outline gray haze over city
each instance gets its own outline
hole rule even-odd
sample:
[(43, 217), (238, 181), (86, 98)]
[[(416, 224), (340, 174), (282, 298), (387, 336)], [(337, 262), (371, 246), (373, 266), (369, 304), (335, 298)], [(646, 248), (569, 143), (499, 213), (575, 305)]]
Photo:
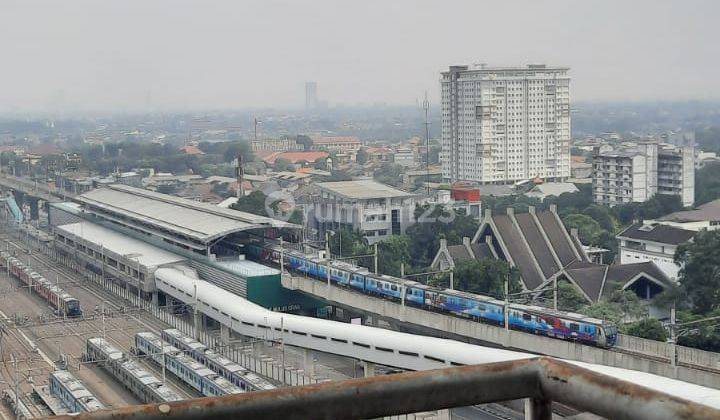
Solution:
[(571, 67), (574, 101), (714, 100), (720, 98), (720, 80), (715, 76), (720, 60), (715, 42), (720, 36), (717, 20), (720, 4), (716, 1), (606, 1), (564, 2), (414, 1), (408, 0), (386, 1), (142, 1), (100, 2), (88, 0), (70, 1), (0, 1), (0, 49), (3, 63), (0, 73), (0, 112), (76, 112), (283, 107), (301, 107), (304, 100), (304, 81), (317, 81), (319, 95), (331, 105), (414, 104), (426, 90), (432, 102), (439, 101), (438, 76), (450, 64), (484, 63), (500, 65), (540, 62)]

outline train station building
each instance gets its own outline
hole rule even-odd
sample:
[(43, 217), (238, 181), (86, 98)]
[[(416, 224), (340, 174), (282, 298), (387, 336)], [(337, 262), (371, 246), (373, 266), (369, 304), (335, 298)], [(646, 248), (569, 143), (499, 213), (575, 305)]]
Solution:
[(321, 302), (280, 286), (280, 271), (245, 259), (243, 245), (251, 237), (277, 237), (282, 229), (298, 229), (298, 226), (266, 217), (219, 207), (124, 185), (111, 185), (90, 191), (76, 197), (77, 204), (57, 203), (50, 210), (50, 218), (55, 240), (55, 249), (61, 257), (73, 259), (89, 270), (118, 282), (138, 293), (145, 299), (157, 302), (157, 289), (154, 277), (155, 270), (166, 267), (180, 268), (240, 296), (271, 309), (312, 313), (323, 306)]

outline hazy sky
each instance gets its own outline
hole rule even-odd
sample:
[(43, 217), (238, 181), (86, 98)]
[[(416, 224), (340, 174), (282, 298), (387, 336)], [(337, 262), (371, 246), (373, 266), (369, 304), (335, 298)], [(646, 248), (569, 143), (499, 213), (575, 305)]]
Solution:
[(439, 73), (450, 65), (483, 62), (492, 65), (543, 63), (571, 66), (573, 100), (633, 100), (720, 99), (720, 0), (549, 1), (291, 0), (154, 1), (150, 0), (0, 0), (0, 110), (17, 109), (44, 110), (66, 107), (87, 110), (128, 110), (146, 108), (241, 108), (267, 106), (303, 106), (305, 80), (318, 81), (320, 98), (334, 104), (374, 103), (411, 104), (427, 90), (435, 103), (439, 95)]

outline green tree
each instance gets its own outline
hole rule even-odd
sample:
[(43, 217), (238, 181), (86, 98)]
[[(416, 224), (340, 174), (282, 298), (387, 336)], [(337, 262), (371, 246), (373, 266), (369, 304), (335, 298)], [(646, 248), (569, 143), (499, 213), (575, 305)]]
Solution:
[(597, 245), (601, 236), (604, 231), (598, 222), (591, 217), (583, 214), (569, 214), (563, 218), (563, 221), (568, 230), (574, 228), (578, 229), (578, 234), (582, 242), (585, 244)]
[(296, 144), (299, 144), (303, 146), (303, 150), (307, 151), (312, 149), (313, 141), (309, 136), (303, 135), (298, 135), (296, 139)]
[(366, 148), (362, 148), (357, 152), (356, 157), (356, 163), (360, 165), (365, 165), (363, 164), (367, 163), (369, 157)]
[(565, 280), (560, 280), (558, 283), (558, 309), (568, 311), (576, 311), (583, 307), (587, 306), (589, 303), (582, 293), (578, 290), (576, 286)]
[(720, 163), (715, 162), (704, 165), (704, 167), (695, 172), (695, 204), (698, 205), (706, 203), (720, 198)]
[(666, 330), (661, 322), (654, 318), (646, 318), (623, 326), (622, 331), (627, 334), (634, 336), (652, 340), (665, 342), (668, 338)]
[(344, 257), (368, 254), (370, 251), (366, 240), (360, 231), (346, 227), (342, 227), (329, 233), (329, 247), (332, 255), (340, 257)]
[(679, 281), (683, 295), (687, 297), (687, 303), (694, 312), (701, 314), (707, 313), (720, 308), (720, 229), (711, 231), (700, 231), (694, 238), (692, 242), (688, 242), (679, 246), (675, 255), (675, 263), (682, 267), (679, 274)]
[(395, 164), (386, 164), (376, 170), (373, 174), (374, 179), (379, 182), (388, 185), (397, 187), (403, 184), (402, 175), (405, 171), (405, 168), (403, 166)]
[(410, 268), (409, 264), (410, 260), (410, 239), (405, 235), (394, 235), (378, 243), (378, 271), (383, 274), (400, 277), (401, 273), (401, 264), (405, 264), (405, 268), (406, 272)]
[(273, 169), (276, 171), (291, 171), (294, 169), (291, 162), (287, 160), (282, 158), (277, 158), (273, 164)]
[(579, 312), (588, 316), (600, 319), (612, 321), (617, 325), (621, 325), (627, 320), (641, 319), (647, 317), (647, 310), (641, 303), (639, 298), (631, 291), (624, 291), (620, 289), (620, 284), (612, 283), (605, 286), (614, 289), (610, 294), (609, 298), (600, 301), (591, 305), (581, 308)]
[(267, 196), (262, 191), (256, 190), (246, 196), (242, 197), (235, 203), (229, 207), (235, 210), (242, 211), (258, 215), (267, 216), (266, 203)]
[(478, 222), (476, 218), (451, 210), (447, 210), (440, 206), (431, 207), (427, 206), (416, 206), (415, 215), (416, 223), (405, 230), (410, 240), (411, 265), (416, 269), (428, 267), (437, 252), (441, 238), (446, 238), (449, 244), (456, 244), (461, 243), (463, 237), (472, 237), (478, 229)]
[(511, 270), (509, 264), (505, 261), (494, 259), (482, 259), (480, 260), (469, 260), (458, 262), (453, 270), (454, 286), (456, 289), (472, 293), (487, 294), (498, 297), (504, 296), (504, 285), (507, 277), (510, 281), (510, 293), (519, 291), (521, 288), (519, 280), (519, 276), (516, 270)]

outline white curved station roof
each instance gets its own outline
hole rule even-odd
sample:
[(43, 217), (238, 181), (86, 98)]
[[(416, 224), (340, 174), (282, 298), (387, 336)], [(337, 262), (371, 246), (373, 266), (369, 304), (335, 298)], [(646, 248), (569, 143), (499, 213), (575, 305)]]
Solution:
[(97, 248), (101, 247), (105, 250), (120, 256), (132, 258), (144, 267), (155, 267), (185, 261), (185, 258), (157, 247), (151, 245), (143, 241), (138, 240), (97, 224), (85, 221), (55, 227), (57, 233), (74, 240), (81, 239), (87, 243), (93, 243)]
[[(178, 269), (167, 267), (156, 270), (155, 275), (158, 288), (168, 294), (187, 303), (197, 302), (198, 310), (228, 326), (233, 330), (244, 335), (276, 340), (282, 336), (284, 342), (288, 344), (351, 357), (391, 366), (414, 370), (430, 369), (458, 364), (469, 365), (534, 358), (536, 355), (474, 345), (451, 340), (403, 333), (372, 327), (274, 312), (266, 309), (205, 281), (187, 275)], [(720, 408), (720, 390), (700, 386), (642, 372), (579, 362), (568, 362), (594, 371), (715, 408)]]
[(207, 242), (234, 232), (263, 227), (280, 227), (288, 224), (270, 218), (240, 211), (225, 209), (212, 205), (130, 186), (116, 184), (88, 191), (76, 198), (92, 212), (100, 209), (102, 213), (133, 220), (140, 224), (146, 224), (158, 229), (177, 233), (203, 242)]

